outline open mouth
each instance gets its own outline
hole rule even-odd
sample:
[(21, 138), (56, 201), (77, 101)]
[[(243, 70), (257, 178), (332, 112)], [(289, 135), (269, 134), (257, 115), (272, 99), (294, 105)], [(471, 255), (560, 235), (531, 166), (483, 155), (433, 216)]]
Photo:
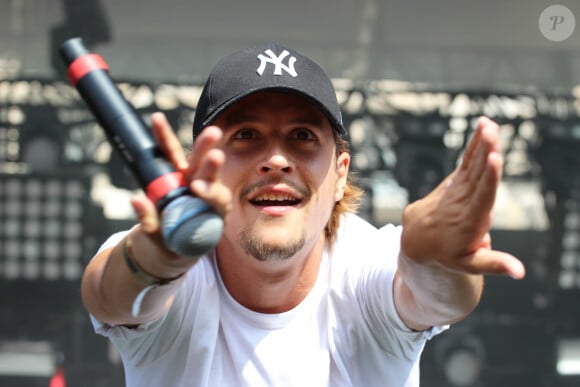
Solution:
[(249, 201), (254, 205), (263, 207), (272, 206), (293, 206), (299, 204), (302, 200), (286, 194), (264, 194), (256, 197)]

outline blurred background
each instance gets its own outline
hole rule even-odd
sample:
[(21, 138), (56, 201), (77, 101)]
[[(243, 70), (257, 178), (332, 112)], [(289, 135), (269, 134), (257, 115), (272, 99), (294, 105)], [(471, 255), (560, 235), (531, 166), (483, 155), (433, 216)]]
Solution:
[(574, 28), (580, 9), (578, 1), (560, 1), (558, 8), (543, 0), (501, 1), (450, 0), (405, 2), (396, 0), (243, 1), (123, 0), (0, 0), (0, 386), (123, 386), (123, 372), (119, 357), (103, 337), (95, 335), (80, 301), (79, 285), (83, 267), (108, 235), (135, 223), (127, 198), (139, 188), (74, 89), (69, 86), (57, 50), (66, 39), (80, 36), (88, 47), (104, 57), (121, 90), (145, 120), (157, 109), (166, 112), (185, 147), (191, 143), (191, 125), (201, 85), (214, 63), (230, 51), (267, 41), (277, 41), (302, 51), (320, 63), (333, 79), (352, 143), (353, 167), (359, 183), (367, 190), (361, 214), (373, 224), (399, 223), (403, 205), (424, 195), (454, 168), (480, 114), (488, 115), (500, 124), (506, 169), (495, 207), (493, 230), (494, 246), (522, 258), (529, 273), (522, 282), (490, 276), (482, 303), (470, 317), (429, 342), (422, 361), (422, 386), (580, 386), (580, 28)]

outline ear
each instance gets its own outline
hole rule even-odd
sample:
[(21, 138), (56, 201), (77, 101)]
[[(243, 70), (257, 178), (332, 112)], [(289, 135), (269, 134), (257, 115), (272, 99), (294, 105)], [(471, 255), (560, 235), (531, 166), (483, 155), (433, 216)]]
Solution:
[(343, 152), (337, 157), (336, 164), (336, 169), (337, 177), (335, 195), (335, 203), (342, 199), (344, 195), (344, 191), (347, 183), (347, 178), (349, 170), (350, 160), (350, 154), (347, 152)]

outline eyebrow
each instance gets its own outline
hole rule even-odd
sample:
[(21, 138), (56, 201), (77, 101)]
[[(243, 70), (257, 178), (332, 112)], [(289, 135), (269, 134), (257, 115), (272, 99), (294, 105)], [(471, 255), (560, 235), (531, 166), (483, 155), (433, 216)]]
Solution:
[(244, 111), (238, 111), (227, 114), (222, 118), (225, 125), (230, 126), (238, 124), (244, 122), (251, 122), (259, 120), (258, 116), (250, 114)]

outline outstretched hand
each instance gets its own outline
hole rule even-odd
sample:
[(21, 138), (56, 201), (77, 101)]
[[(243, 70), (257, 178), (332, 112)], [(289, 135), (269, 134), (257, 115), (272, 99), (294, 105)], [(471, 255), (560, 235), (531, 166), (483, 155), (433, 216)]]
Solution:
[[(162, 151), (177, 170), (183, 173), (187, 180), (194, 195), (204, 200), (215, 208), (215, 210), (223, 216), (227, 214), (231, 205), (231, 191), (222, 184), (219, 178), (221, 168), (225, 159), (223, 152), (215, 147), (221, 139), (221, 131), (216, 128), (207, 128), (199, 135), (190, 152), (187, 156), (181, 143), (174, 133), (164, 114), (155, 112), (151, 117), (153, 134), (156, 141)], [(131, 203), (140, 222), (144, 232), (160, 242), (161, 221), (155, 204), (144, 195), (138, 195), (132, 198)]]
[(498, 186), (502, 175), (503, 161), (499, 147), (499, 129), (496, 123), (485, 117), (480, 117), (476, 130), (466, 149), (461, 163), (441, 184), (425, 197), (407, 206), (403, 215), (403, 230), (401, 250), (406, 257), (418, 263), (435, 263), (449, 270), (475, 274), (494, 274), (507, 275), (519, 280), (525, 276), (525, 268), (519, 260), (510, 254), (492, 249), (489, 231), (492, 220), (492, 211)]

